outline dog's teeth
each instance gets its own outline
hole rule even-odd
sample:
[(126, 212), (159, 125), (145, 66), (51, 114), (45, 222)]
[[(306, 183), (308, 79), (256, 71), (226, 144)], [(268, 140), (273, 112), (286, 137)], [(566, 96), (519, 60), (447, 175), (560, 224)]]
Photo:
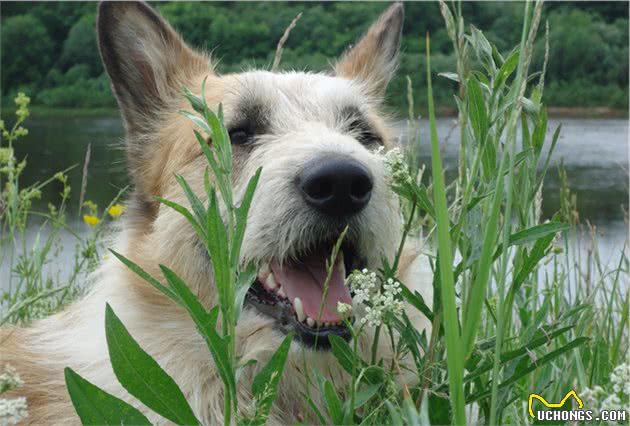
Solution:
[(340, 250), (338, 257), (337, 258), (338, 265), (341, 275), (341, 276), (345, 278), (346, 274), (343, 251), (342, 253)]
[(268, 289), (275, 290), (278, 286), (273, 273), (269, 273), (266, 279), (266, 285), (270, 288)]
[(265, 262), (261, 264), (261, 265), (259, 273), (260, 276), (265, 277), (269, 275), (271, 271), (270, 268), (270, 266), (268, 262)]
[(304, 313), (302, 302), (300, 298), (296, 297), (293, 301), (293, 305), (299, 322), (303, 322), (306, 318), (306, 316)]
[(280, 285), (280, 287), (277, 291), (277, 293), (280, 297), (285, 298), (286, 298), (286, 295), (284, 290)]
[(306, 320), (306, 322), (309, 327), (313, 327), (315, 324), (315, 319), (314, 321), (311, 317), (307, 317)]

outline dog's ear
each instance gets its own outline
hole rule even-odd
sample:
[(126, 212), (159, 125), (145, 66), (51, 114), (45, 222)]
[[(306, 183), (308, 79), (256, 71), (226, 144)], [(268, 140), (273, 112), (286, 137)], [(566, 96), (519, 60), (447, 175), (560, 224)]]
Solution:
[(402, 3), (393, 3), (368, 30), (366, 34), (347, 52), (341, 58), (335, 66), (335, 73), (342, 77), (361, 80), (367, 83), (371, 93), (379, 97), (384, 95), (386, 87), (394, 73), (397, 65), (398, 54), (400, 49), (400, 42), (404, 16), (404, 9)]
[(128, 133), (142, 133), (148, 130), (152, 121), (163, 108), (180, 94), (183, 86), (192, 77), (203, 71), (210, 72), (209, 63), (206, 58), (190, 49), (162, 17), (144, 2), (103, 1), (99, 4), (97, 22), (98, 43), (101, 56), (120, 106)]

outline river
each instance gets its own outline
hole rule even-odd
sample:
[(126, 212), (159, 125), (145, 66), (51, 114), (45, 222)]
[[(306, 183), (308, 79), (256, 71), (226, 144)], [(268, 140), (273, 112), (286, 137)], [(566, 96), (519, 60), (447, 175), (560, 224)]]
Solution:
[[(623, 207), (628, 208), (628, 121), (623, 119), (549, 119), (548, 141), (557, 126), (562, 122), (562, 130), (543, 189), (543, 213), (548, 218), (559, 206), (559, 183), (557, 167), (562, 162), (566, 169), (570, 187), (577, 195), (578, 209), (582, 220), (587, 220), (598, 227), (600, 254), (605, 261), (617, 259), (629, 232), (623, 220)], [(36, 112), (28, 121), (29, 134), (15, 145), (17, 158), (26, 158), (28, 163), (24, 173), (22, 186), (43, 180), (60, 170), (76, 165), (68, 174), (73, 191), (69, 212), (69, 224), (77, 229), (87, 231), (86, 225), (80, 222), (77, 214), (78, 194), (80, 189), (83, 164), (88, 144), (91, 148), (86, 197), (104, 207), (128, 182), (122, 148), (123, 127), (119, 118), (114, 112), (110, 114), (38, 116)], [(443, 148), (445, 167), (454, 171), (457, 165), (459, 132), (452, 118), (440, 118), (437, 123), (438, 131)], [(420, 120), (420, 160), (430, 164), (428, 129), (426, 121)], [(60, 183), (54, 182), (52, 190), (45, 191), (38, 205), (42, 210), (50, 201), (57, 202)], [(61, 255), (61, 264), (72, 261), (72, 249)], [(401, 138), (405, 139), (407, 126), (402, 122), (397, 125)], [(31, 240), (37, 235), (38, 226), (35, 222), (28, 232)], [(0, 265), (0, 282), (7, 276), (7, 264)], [(72, 236), (66, 235), (61, 238), (72, 245)]]

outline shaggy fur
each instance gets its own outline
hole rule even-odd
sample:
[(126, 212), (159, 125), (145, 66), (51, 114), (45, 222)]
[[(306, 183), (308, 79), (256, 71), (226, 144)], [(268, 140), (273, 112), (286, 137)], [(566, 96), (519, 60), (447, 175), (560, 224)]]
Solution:
[[(203, 194), (205, 160), (194, 137), (192, 123), (176, 112), (187, 107), (180, 94), (183, 86), (200, 93), (202, 80), (207, 77), (205, 96), (212, 107), (223, 104), (227, 128), (252, 119), (264, 129), (250, 146), (234, 146), (235, 189), (241, 195), (245, 183), (259, 166), (264, 170), (253, 202), (242, 252), (242, 260), (288, 259), (330, 233), (332, 228), (304, 203), (293, 184), (296, 175), (309, 160), (321, 155), (349, 156), (364, 164), (374, 176), (374, 188), (369, 205), (349, 222), (349, 238), (353, 238), (371, 269), (380, 266), (381, 256), (392, 256), (400, 239), (401, 225), (397, 201), (386, 186), (382, 162), (372, 151), (380, 144), (392, 147), (387, 125), (379, 108), (385, 86), (395, 67), (403, 15), (401, 4), (391, 6), (352, 49), (345, 53), (330, 74), (250, 72), (220, 76), (213, 71), (210, 58), (190, 49), (159, 15), (144, 3), (115, 2), (99, 5), (98, 30), (100, 51), (124, 118), (129, 169), (135, 186), (123, 227), (114, 248), (155, 276), (160, 276), (158, 265), (163, 263), (177, 272), (208, 307), (216, 303), (209, 261), (192, 229), (180, 214), (154, 201), (157, 195), (186, 205), (186, 200), (173, 175), (182, 174), (198, 194)], [(14, 364), (26, 384), (15, 392), (28, 398), (30, 424), (78, 424), (65, 387), (63, 369), (68, 365), (91, 382), (141, 408), (153, 423), (164, 424), (165, 420), (143, 408), (118, 383), (110, 366), (104, 331), (105, 302), (110, 304), (136, 339), (179, 384), (197, 416), (204, 424), (221, 424), (223, 415), (222, 385), (205, 344), (185, 311), (134, 275), (115, 259), (108, 259), (93, 276), (90, 293), (61, 312), (24, 328), (2, 329), (0, 364)], [(306, 415), (301, 408), (305, 367), (318, 370), (341, 386), (348, 378), (328, 352), (307, 350), (294, 342), (269, 424), (288, 424)], [(272, 327), (274, 320), (247, 306), (237, 326), (237, 351), (242, 359), (254, 359), (263, 366), (284, 337)], [(401, 280), (431, 301), (430, 276), (415, 248), (407, 248), (401, 266)], [(239, 380), (241, 411), (251, 406), (250, 383), (259, 367), (248, 367)], [(374, 137), (367, 147), (356, 130), (348, 126), (357, 115)], [(414, 319), (419, 329), (429, 328), (428, 320), (418, 314)], [(368, 331), (359, 346), (368, 352), (371, 335)], [(392, 355), (385, 338), (380, 353), (386, 358)]]

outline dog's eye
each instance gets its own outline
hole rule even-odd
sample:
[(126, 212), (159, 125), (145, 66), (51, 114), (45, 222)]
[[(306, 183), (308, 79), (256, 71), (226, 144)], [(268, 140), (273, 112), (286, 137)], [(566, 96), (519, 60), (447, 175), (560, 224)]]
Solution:
[(375, 133), (365, 121), (358, 119), (354, 119), (348, 126), (349, 130), (356, 134), (356, 138), (359, 142), (365, 146), (368, 146), (376, 144), (383, 144), (381, 137)]
[(229, 131), (230, 140), (233, 145), (244, 145), (252, 142), (254, 138), (254, 134), (251, 130), (244, 128), (237, 128)]

